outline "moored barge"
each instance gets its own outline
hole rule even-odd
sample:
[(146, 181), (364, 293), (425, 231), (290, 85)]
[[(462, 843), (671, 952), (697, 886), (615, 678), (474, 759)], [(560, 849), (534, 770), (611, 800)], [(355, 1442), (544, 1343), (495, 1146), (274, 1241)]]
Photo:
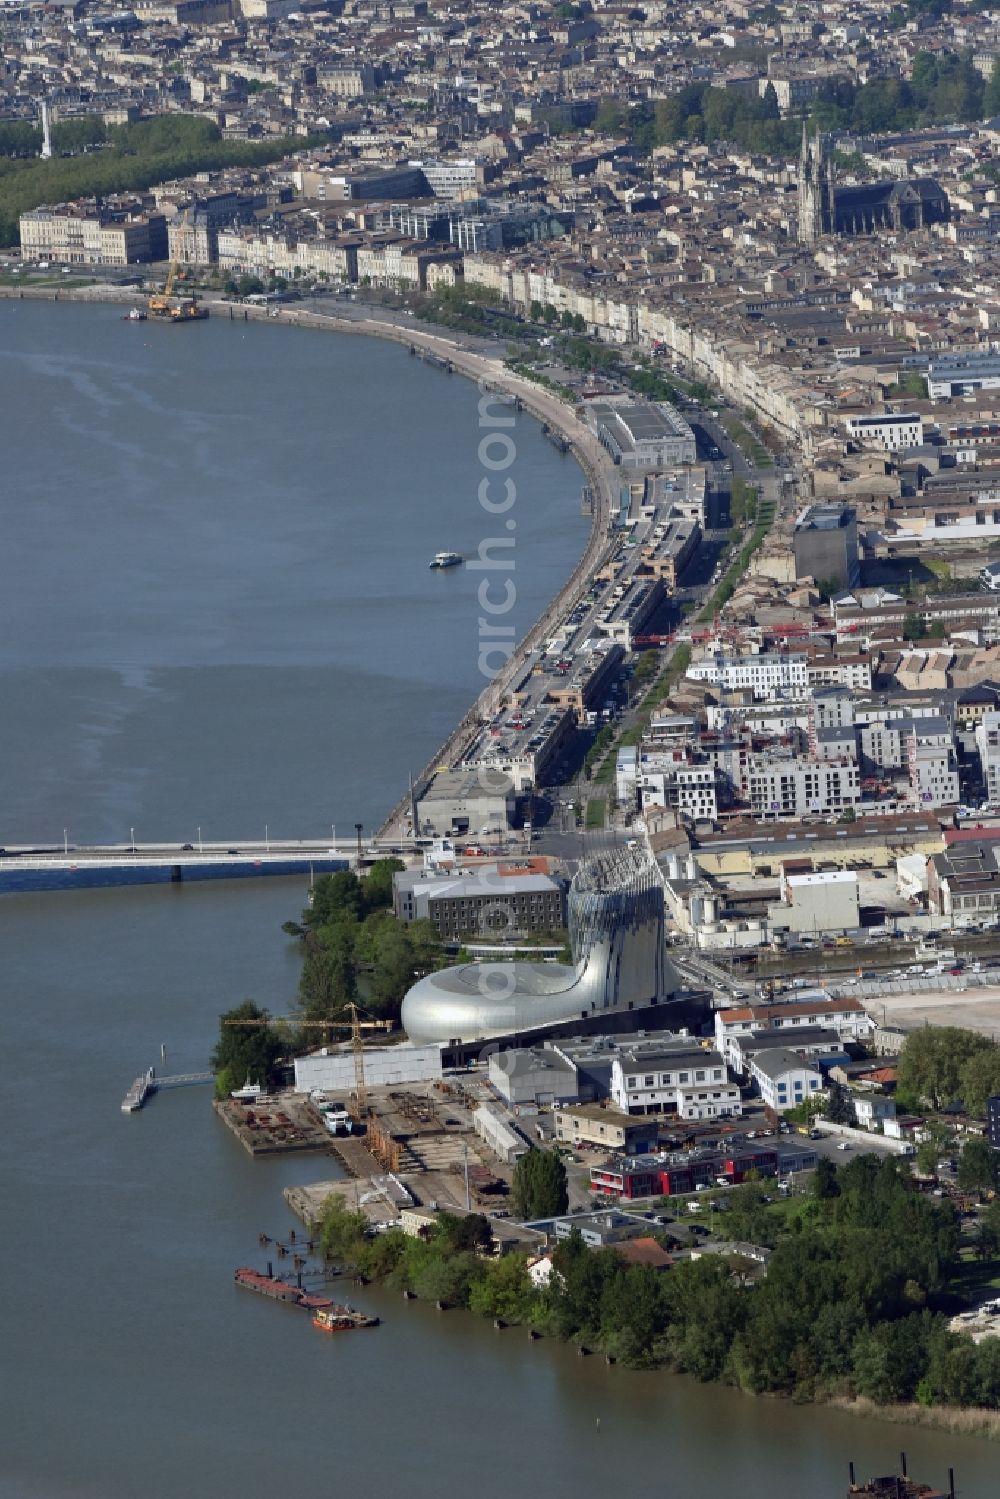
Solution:
[(314, 1313), (324, 1311), (334, 1305), (330, 1298), (309, 1293), (298, 1285), (263, 1274), (248, 1267), (238, 1267), (234, 1273), (235, 1283), (260, 1295)]

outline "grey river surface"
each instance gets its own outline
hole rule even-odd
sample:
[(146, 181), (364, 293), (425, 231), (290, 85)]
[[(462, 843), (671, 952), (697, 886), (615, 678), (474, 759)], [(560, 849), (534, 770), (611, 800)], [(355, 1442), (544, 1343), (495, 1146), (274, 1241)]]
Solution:
[[(284, 1010), (297, 982), (297, 953), (278, 928), (303, 905), (304, 883), (282, 882), (0, 898), (4, 1126), (0, 1156), (4, 1287), (0, 1347), (0, 1495), (22, 1499), (317, 1494), (509, 1497), (513, 1488), (559, 1496), (613, 1492), (626, 1475), (645, 1492), (841, 1499), (851, 1456), (865, 1473), (887, 1471), (904, 1445), (913, 1469), (940, 1483), (955, 1465), (964, 1499), (992, 1499), (1000, 1490), (992, 1446), (737, 1394), (672, 1376), (627, 1374), (553, 1344), (369, 1290), (355, 1295), (384, 1318), (377, 1332), (325, 1340), (302, 1315), (235, 1290), (233, 1266), (263, 1262), (256, 1235), (289, 1227), (280, 1188), (333, 1172), (316, 1157), (254, 1163), (210, 1114), (205, 1088), (164, 1094), (133, 1119), (118, 1110), (126, 1084), (167, 1045), (171, 1071), (203, 1067), (220, 1010), (247, 996)], [(473, 552), (483, 534), (475, 391), (374, 342), (219, 322), (185, 330), (126, 326), (113, 311), (0, 302), (3, 545), (0, 549), (3, 840), (126, 837), (248, 836), (264, 830), (321, 837), (329, 821), (374, 823), (478, 691), (474, 576), (426, 572), (435, 549)], [(583, 548), (578, 473), (525, 420), (517, 425), (518, 628), (527, 628)]]

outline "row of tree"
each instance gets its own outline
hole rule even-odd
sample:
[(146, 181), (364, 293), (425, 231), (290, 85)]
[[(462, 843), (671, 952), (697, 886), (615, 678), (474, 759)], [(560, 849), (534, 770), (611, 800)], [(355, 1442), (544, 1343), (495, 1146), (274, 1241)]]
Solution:
[[(813, 101), (807, 117), (812, 128), (863, 134), (982, 119), (1000, 111), (1000, 66), (986, 81), (973, 65), (971, 51), (937, 53), (921, 52), (915, 56), (911, 79), (875, 77), (861, 86), (847, 79), (830, 82)], [(605, 134), (624, 134), (643, 151), (685, 140), (704, 142), (727, 141), (744, 150), (767, 155), (787, 156), (796, 153), (801, 139), (802, 119), (781, 118), (775, 89), (770, 83), (760, 97), (703, 84), (692, 84), (667, 98), (628, 106), (617, 100), (603, 100), (593, 126)]]
[[(53, 153), (71, 155), (102, 144), (108, 140), (108, 130), (100, 116), (87, 116), (54, 123), (50, 131)], [(18, 121), (0, 122), (0, 157), (38, 157), (43, 147), (43, 134), (41, 128), (28, 122)]]

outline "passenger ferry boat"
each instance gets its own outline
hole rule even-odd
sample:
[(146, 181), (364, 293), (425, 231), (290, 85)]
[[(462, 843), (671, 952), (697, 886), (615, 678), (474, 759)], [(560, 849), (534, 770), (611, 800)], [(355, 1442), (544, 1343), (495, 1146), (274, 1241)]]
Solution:
[(439, 551), (429, 565), (431, 569), (443, 569), (453, 567), (461, 564), (463, 559), (460, 554), (448, 551)]

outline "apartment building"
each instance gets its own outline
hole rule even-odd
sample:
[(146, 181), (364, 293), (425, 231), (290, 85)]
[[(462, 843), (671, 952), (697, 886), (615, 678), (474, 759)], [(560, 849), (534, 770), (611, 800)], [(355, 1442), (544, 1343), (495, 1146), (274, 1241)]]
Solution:
[(807, 1030), (822, 1027), (836, 1032), (842, 1042), (864, 1042), (872, 1033), (875, 1025), (858, 999), (834, 999), (823, 990), (817, 990), (791, 1000), (752, 1004), (715, 1012), (714, 1027), (716, 1047), (730, 1068), (738, 1072), (742, 1070), (742, 1054), (737, 1049), (738, 1043), (750, 1037), (774, 1034), (775, 1045), (796, 1043), (787, 1039)]
[(987, 800), (991, 803), (1000, 803), (1000, 712), (985, 712), (975, 729), (975, 741), (981, 764), (982, 774)]
[(756, 700), (766, 700), (774, 697), (794, 695), (805, 696), (808, 686), (808, 668), (806, 655), (798, 653), (760, 653), (762, 654), (730, 657), (718, 655), (691, 664), (686, 673), (689, 679), (708, 683), (730, 691), (751, 691)]
[(688, 764), (682, 756), (677, 758), (654, 755), (642, 755), (637, 766), (637, 786), (640, 809), (654, 805), (675, 809), (683, 818), (715, 820), (718, 812), (717, 777), (715, 769), (711, 764)]
[(766, 1107), (779, 1113), (803, 1103), (807, 1098), (820, 1093), (823, 1087), (823, 1077), (819, 1070), (794, 1051), (778, 1048), (759, 1052), (748, 1059), (748, 1069), (751, 1080), (755, 1084)]
[(927, 806), (956, 805), (960, 799), (958, 769), (951, 726), (947, 720), (934, 717), (913, 720), (908, 734), (907, 761), (911, 790), (914, 801)]
[(130, 207), (101, 204), (65, 204), (54, 207), (42, 206), (22, 214), (19, 219), (22, 256), (25, 261), (49, 260), (72, 265), (122, 266), (166, 259), (168, 242), (165, 214), (147, 211), (137, 201)]
[(861, 798), (860, 773), (856, 762), (823, 761), (810, 757), (783, 760), (759, 754), (752, 758), (747, 766), (746, 783), (753, 816), (764, 818), (840, 814), (849, 807), (856, 807)]
[(907, 412), (857, 416), (848, 418), (845, 424), (848, 434), (866, 446), (879, 448), (890, 453), (902, 452), (921, 445), (924, 440), (924, 422), (919, 414)]

